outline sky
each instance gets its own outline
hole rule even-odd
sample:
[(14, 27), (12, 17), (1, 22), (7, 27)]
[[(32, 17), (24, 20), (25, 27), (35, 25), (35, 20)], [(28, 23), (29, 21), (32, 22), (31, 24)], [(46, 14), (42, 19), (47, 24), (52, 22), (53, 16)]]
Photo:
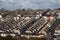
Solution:
[(59, 8), (60, 6), (60, 0), (0, 0), (0, 9), (3, 8), (11, 10), (18, 9), (24, 9), (22, 8), (29, 9), (27, 8), (36, 9), (41, 9), (50, 8), (54, 9), (55, 8)]

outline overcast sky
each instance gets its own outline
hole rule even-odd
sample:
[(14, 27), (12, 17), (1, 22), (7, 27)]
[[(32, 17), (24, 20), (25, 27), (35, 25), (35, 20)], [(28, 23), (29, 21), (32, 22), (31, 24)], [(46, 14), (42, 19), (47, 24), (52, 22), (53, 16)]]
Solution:
[(60, 0), (0, 0), (0, 8), (11, 9), (11, 10), (14, 9), (27, 8), (37, 9), (48, 8), (59, 8), (60, 6)]

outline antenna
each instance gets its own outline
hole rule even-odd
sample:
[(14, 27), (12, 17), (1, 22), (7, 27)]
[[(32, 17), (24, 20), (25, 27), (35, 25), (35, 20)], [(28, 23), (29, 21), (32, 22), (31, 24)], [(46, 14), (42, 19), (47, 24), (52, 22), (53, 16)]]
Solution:
[(23, 9), (25, 9), (26, 4), (25, 0), (22, 1), (24, 2)]

